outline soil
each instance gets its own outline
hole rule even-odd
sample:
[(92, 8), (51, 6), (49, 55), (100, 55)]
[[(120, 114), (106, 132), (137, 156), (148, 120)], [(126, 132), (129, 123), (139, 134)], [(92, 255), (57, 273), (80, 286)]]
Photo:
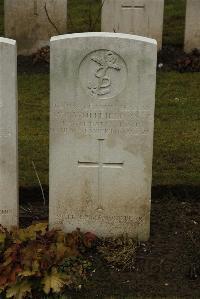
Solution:
[[(95, 250), (91, 254), (95, 271), (81, 291), (69, 292), (72, 298), (103, 298), (108, 295), (116, 296), (116, 298), (124, 298), (129, 295), (145, 297), (164, 296), (177, 296), (190, 298), (200, 296), (200, 194), (200, 186), (158, 186), (153, 188), (152, 193), (151, 226), (151, 236), (148, 242), (141, 243), (137, 251), (134, 269), (130, 271), (126, 271), (108, 264)], [(48, 201), (41, 210), (42, 200), (39, 188), (31, 190), (20, 190), (21, 203), (20, 216), (21, 225), (27, 225), (36, 220), (47, 220), (48, 208)], [(47, 186), (46, 187), (46, 197), (48, 197)], [(28, 203), (25, 199), (29, 199)]]
[[(170, 71), (174, 70), (180, 72), (200, 72), (200, 51), (196, 50), (196, 49), (190, 53), (185, 53), (179, 48), (171, 46), (164, 46), (162, 50), (158, 54), (158, 63), (157, 65), (159, 70)], [(49, 48), (45, 47), (33, 55), (26, 57), (22, 56), (18, 56), (18, 72), (22, 74), (25, 73), (29, 74), (36, 73), (49, 73), (49, 63), (50, 57)]]

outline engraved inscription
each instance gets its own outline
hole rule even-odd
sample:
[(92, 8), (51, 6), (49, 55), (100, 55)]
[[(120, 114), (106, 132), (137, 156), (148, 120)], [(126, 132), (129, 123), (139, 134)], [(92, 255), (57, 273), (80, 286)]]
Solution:
[(112, 98), (120, 93), (125, 87), (127, 75), (127, 68), (125, 63), (123, 59), (117, 54), (112, 51), (108, 50), (100, 50), (93, 52), (86, 56), (83, 60), (80, 66), (79, 73), (80, 80), (83, 87), (89, 96), (93, 97), (95, 99), (107, 99)]
[(135, 0), (131, 1), (133, 2), (128, 1), (128, 3), (124, 2), (124, 4), (123, 2), (121, 6), (122, 8), (123, 9), (143, 9), (145, 8), (145, 4), (135, 4)]
[(149, 17), (147, 13), (146, 15), (145, 8), (145, 3), (139, 3), (133, 0), (131, 1), (122, 1), (121, 4), (121, 20), (119, 23), (119, 31), (121, 32), (145, 36), (149, 36)]
[(0, 138), (8, 138), (12, 135), (10, 131), (12, 130), (6, 130), (0, 129)]
[(135, 6), (129, 5), (122, 5), (122, 8), (125, 9), (143, 9), (146, 7), (144, 5), (140, 5), (139, 7), (139, 5)]
[(0, 216), (8, 215), (12, 213), (12, 210), (6, 209), (0, 209)]
[(90, 222), (90, 221), (94, 222), (116, 224), (124, 224), (139, 225), (141, 224), (143, 220), (145, 215), (143, 217), (143, 215), (137, 218), (129, 215), (116, 215), (96, 214), (92, 215), (82, 214), (76, 215), (64, 213), (60, 213), (58, 212), (56, 216), (56, 221), (55, 225), (62, 225), (66, 223), (71, 223), (69, 222), (76, 220), (74, 219), (79, 219), (80, 222), (86, 221)]
[(128, 110), (125, 106), (119, 107), (101, 105), (103, 106), (92, 106), (88, 105), (84, 106), (71, 105), (54, 106), (54, 128), (51, 127), (51, 132), (62, 133), (68, 135), (72, 133), (76, 134), (80, 134), (84, 136), (93, 136), (97, 139), (101, 138), (105, 138), (109, 135), (121, 135), (125, 136), (142, 135), (147, 135), (149, 132), (149, 127), (151, 127), (151, 122), (153, 122), (152, 113), (147, 110)]

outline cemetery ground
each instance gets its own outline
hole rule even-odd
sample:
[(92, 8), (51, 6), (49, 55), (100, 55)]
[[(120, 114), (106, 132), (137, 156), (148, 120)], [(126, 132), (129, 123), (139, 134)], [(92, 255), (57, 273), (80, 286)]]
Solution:
[[(200, 88), (200, 73), (191, 73), (163, 72), (159, 71), (157, 79), (157, 90), (154, 147), (153, 180), (151, 222), (151, 236), (150, 241), (140, 247), (136, 257), (135, 269), (123, 271), (120, 267), (110, 267), (94, 252), (92, 253), (96, 270), (91, 279), (85, 286), (86, 292), (91, 294), (91, 299), (96, 293), (121, 295), (136, 294), (142, 296), (167, 296), (171, 295), (192, 296), (200, 294), (198, 288), (199, 284), (200, 242), (199, 235), (200, 223), (199, 182), (200, 178), (199, 167), (199, 152), (200, 148), (199, 135), (199, 126), (200, 104), (199, 100)], [(49, 78), (48, 74), (19, 74), (19, 109), (20, 113), (19, 124), (20, 173), (21, 225), (30, 224), (32, 220), (47, 219), (48, 195), (48, 118)], [(32, 161), (33, 161), (45, 191), (46, 205), (43, 207), (43, 200)]]
[[(134, 295), (144, 297), (170, 296), (193, 297), (199, 297), (200, 271), (200, 239), (199, 235), (200, 225), (200, 184), (199, 160), (200, 144), (199, 136), (200, 130), (200, 73), (181, 73), (174, 71), (159, 70), (157, 76), (157, 87), (154, 144), (153, 178), (151, 219), (151, 236), (149, 241), (140, 245), (135, 256), (135, 261), (130, 269), (123, 264), (117, 264), (118, 254), (110, 264), (94, 249), (89, 252), (94, 263), (92, 276), (85, 284), (81, 291), (69, 292), (71, 298), (100, 297), (112, 295), (118, 298), (128, 298)], [(32, 65), (29, 60), (20, 60), (18, 83), (19, 87), (19, 135), (20, 221), (21, 226), (26, 226), (33, 221), (46, 220), (48, 215), (48, 152), (49, 136), (48, 132), (49, 112), (49, 82), (48, 65), (44, 63)], [(164, 43), (179, 49), (183, 42), (184, 6), (186, 1), (168, 0), (166, 4), (166, 9), (164, 35)], [(71, 31), (83, 31), (87, 30), (88, 23), (80, 16), (85, 7), (82, 0), (72, 0), (68, 2), (71, 7), (70, 25)], [(104, 251), (104, 258), (109, 248), (109, 254), (115, 250), (107, 246)], [(38, 176), (44, 191), (44, 198), (39, 185)], [(3, 29), (0, 9), (0, 31)], [(98, 23), (95, 18), (91, 23), (98, 27)], [(98, 0), (95, 10), (98, 14)]]

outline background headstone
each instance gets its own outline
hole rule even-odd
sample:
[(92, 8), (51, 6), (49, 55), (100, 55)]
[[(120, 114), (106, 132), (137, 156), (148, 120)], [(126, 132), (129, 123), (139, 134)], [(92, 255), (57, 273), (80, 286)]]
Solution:
[(5, 20), (5, 36), (11, 38), (16, 39), (18, 46), (18, 54), (25, 55), (29, 55), (35, 52), (39, 49), (45, 46), (49, 45), (49, 41), (51, 37), (57, 35), (61, 34), (66, 33), (67, 21), (67, 0), (4, 0)]
[(133, 34), (152, 38), (157, 39), (158, 49), (159, 51), (162, 47), (163, 20), (164, 8), (164, 0), (102, 0), (103, 5), (102, 12), (101, 31), (106, 32), (117, 32)]
[(4, 38), (0, 38), (0, 224), (9, 228), (9, 227), (18, 225), (18, 170), (17, 135), (17, 86), (16, 63), (16, 41)]
[(192, 50), (196, 48), (200, 50), (200, 0), (187, 0), (186, 13), (185, 35), (185, 44), (184, 49), (186, 52), (190, 52)]
[(151, 39), (131, 35), (110, 33), (87, 33), (60, 36), (51, 39), (51, 66), (50, 135), (50, 227), (58, 226), (68, 231), (78, 228), (84, 231), (93, 231), (101, 236), (113, 236), (125, 234), (144, 240), (149, 236), (153, 141), (154, 112), (157, 50), (156, 41)]

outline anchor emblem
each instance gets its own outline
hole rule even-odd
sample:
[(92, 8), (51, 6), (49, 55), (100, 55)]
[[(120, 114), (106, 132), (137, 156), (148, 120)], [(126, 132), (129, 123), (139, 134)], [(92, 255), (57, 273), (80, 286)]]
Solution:
[(118, 59), (116, 55), (111, 51), (107, 51), (104, 55), (103, 57), (99, 57), (95, 56), (92, 57), (91, 60), (97, 63), (99, 67), (98, 68), (95, 73), (95, 77), (97, 78), (97, 82), (89, 82), (88, 88), (91, 92), (92, 97), (97, 95), (100, 96), (109, 94), (111, 90), (110, 89), (112, 83), (111, 80), (110, 76), (108, 75), (108, 71), (109, 69), (113, 69), (117, 71), (120, 71), (121, 69), (120, 65), (118, 63)]

